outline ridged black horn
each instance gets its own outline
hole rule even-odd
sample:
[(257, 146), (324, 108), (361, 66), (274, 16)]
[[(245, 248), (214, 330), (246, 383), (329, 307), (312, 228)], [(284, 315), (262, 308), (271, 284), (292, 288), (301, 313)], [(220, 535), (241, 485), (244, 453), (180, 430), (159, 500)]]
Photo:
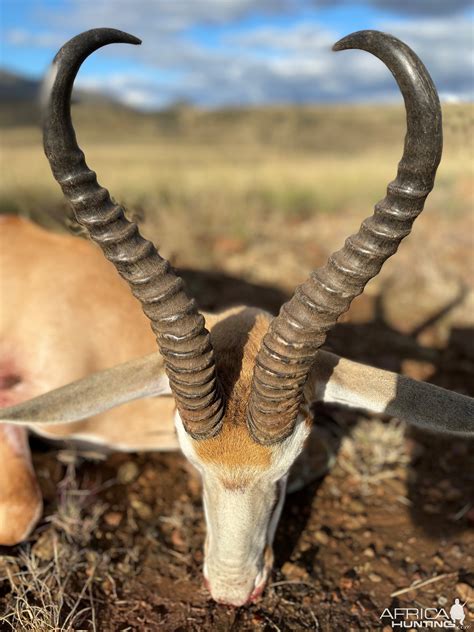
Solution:
[(65, 44), (57, 54), (44, 86), (44, 112), (43, 117), (44, 149), (54, 175), (72, 206), (78, 222), (87, 228), (91, 237), (101, 248), (108, 260), (112, 262), (120, 274), (128, 283), (134, 295), (139, 299), (157, 337), (158, 346), (163, 356), (172, 391), (186, 429), (195, 439), (213, 436), (219, 430), (224, 410), (224, 403), (217, 380), (213, 352), (203, 316), (198, 312), (195, 302), (186, 296), (183, 281), (171, 271), (169, 263), (160, 257), (154, 245), (141, 236), (137, 226), (125, 218), (123, 208), (112, 201), (107, 190), (98, 184), (95, 173), (89, 169), (77, 143), (70, 112), (70, 101), (74, 80), (83, 61), (97, 49), (111, 43), (140, 44), (140, 40), (129, 34), (114, 29), (100, 28), (81, 33)]
[(376, 31), (360, 31), (346, 37), (335, 44), (334, 50), (361, 49), (369, 52), (381, 59), (395, 77), (405, 102), (407, 121), (407, 130), (403, 155), (399, 164), (397, 178), (389, 184), (386, 197), (376, 205), (374, 214), (363, 222), (358, 233), (348, 238), (343, 248), (332, 255), (325, 266), (313, 272), (308, 280), (297, 288), (292, 299), (283, 305), (279, 314), (272, 322), (257, 356), (248, 413), (249, 430), (259, 443), (268, 444), (279, 442), (293, 432), (307, 377), (314, 362), (317, 349), (324, 343), (328, 332), (335, 324), (340, 315), (347, 311), (353, 299), (362, 292), (367, 282), (377, 274), (386, 260), (396, 252), (402, 239), (410, 233), (414, 220), (422, 211), (426, 197), (432, 189), (442, 150), (442, 128), (441, 111), (437, 93), (428, 71), (410, 48), (395, 37)]

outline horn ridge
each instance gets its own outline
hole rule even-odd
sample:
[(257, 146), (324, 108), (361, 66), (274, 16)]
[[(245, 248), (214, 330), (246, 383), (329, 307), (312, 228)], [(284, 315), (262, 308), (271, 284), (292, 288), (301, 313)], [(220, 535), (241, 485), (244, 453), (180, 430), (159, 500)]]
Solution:
[[(152, 243), (141, 236), (137, 225), (126, 218), (123, 209), (112, 200), (107, 190), (98, 184), (95, 172), (86, 165), (84, 154), (77, 143), (70, 112), (70, 101), (74, 80), (83, 61), (95, 50), (110, 43), (141, 44), (140, 40), (129, 34), (113, 29), (100, 28), (85, 32), (68, 41), (57, 54), (43, 87), (43, 129), (44, 149), (54, 175), (73, 208), (77, 221), (87, 229), (91, 238), (99, 245), (107, 259), (113, 263), (119, 273), (128, 283), (134, 296), (139, 299), (156, 336), (179, 412), (186, 430), (196, 439), (215, 435), (219, 431), (224, 409), (224, 400), (216, 375), (214, 358), (208, 331), (194, 301), (185, 295), (183, 281), (172, 272), (167, 261), (161, 257)], [(179, 379), (180, 388), (174, 388), (174, 376)]]
[[(380, 58), (393, 74), (403, 95), (406, 110), (407, 126), (403, 155), (399, 165), (396, 179), (388, 185), (386, 197), (375, 205), (374, 215), (363, 221), (358, 232), (347, 239), (342, 249), (330, 256), (326, 265), (312, 273), (307, 281), (297, 288), (294, 295), (282, 308), (279, 314), (271, 323), (257, 356), (248, 410), (248, 428), (257, 442), (268, 445), (280, 442), (292, 432), (303, 396), (304, 382), (297, 382), (294, 372), (288, 371), (288, 361), (300, 356), (307, 376), (316, 358), (316, 353), (341, 314), (348, 310), (353, 299), (363, 291), (365, 286), (380, 270), (385, 260), (396, 252), (400, 243), (410, 232), (414, 221), (422, 210), (426, 197), (432, 189), (442, 150), (442, 134), (441, 111), (437, 93), (428, 71), (410, 48), (395, 37), (376, 31), (360, 31), (342, 39), (334, 45), (333, 50), (362, 49)], [(272, 400), (271, 391), (279, 387), (288, 392), (288, 409), (283, 411), (281, 405)], [(313, 355), (308, 357), (308, 348), (312, 349)]]

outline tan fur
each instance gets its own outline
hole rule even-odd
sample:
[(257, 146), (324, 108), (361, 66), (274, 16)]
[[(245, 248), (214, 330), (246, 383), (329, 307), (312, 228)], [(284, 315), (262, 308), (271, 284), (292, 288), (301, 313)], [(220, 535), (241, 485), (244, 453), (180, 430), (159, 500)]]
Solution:
[[(95, 245), (88, 241), (75, 237), (51, 233), (22, 218), (13, 218), (0, 223), (0, 295), (9, 307), (0, 311), (0, 369), (5, 360), (13, 361), (22, 381), (19, 387), (23, 401), (96, 372), (157, 351), (155, 338), (138, 302), (131, 294), (127, 286)], [(130, 442), (136, 441), (137, 428), (128, 422), (129, 418), (146, 419), (162, 411), (171, 424), (174, 407), (170, 400), (139, 400), (82, 422), (38, 429), (59, 439), (77, 433), (95, 433), (99, 422), (105, 443)]]
[[(238, 307), (218, 315), (206, 315), (206, 323), (211, 332), (212, 343), (215, 350), (217, 369), (227, 402), (223, 426), (217, 437), (194, 442), (196, 453), (202, 461), (234, 468), (241, 466), (264, 468), (269, 466), (271, 459), (271, 448), (255, 443), (251, 438), (246, 425), (246, 410), (249, 397), (255, 359), (263, 337), (268, 329), (270, 316), (255, 308)], [(228, 480), (228, 486), (241, 484)]]
[[(76, 237), (51, 233), (22, 218), (5, 216), (0, 225), (0, 296), (8, 297), (8, 309), (0, 310), (0, 369), (5, 360), (14, 362), (15, 372), (20, 374), (21, 400), (29, 399), (94, 373), (156, 351), (156, 342), (148, 321), (126, 284), (96, 246), (89, 241)], [(269, 451), (253, 443), (246, 430), (244, 412), (248, 398), (255, 356), (269, 323), (270, 316), (258, 309), (237, 307), (217, 315), (204, 314), (216, 353), (217, 368), (225, 391), (229, 398), (226, 414), (228, 437), (202, 443), (203, 454), (212, 460), (227, 439), (230, 446), (239, 446), (238, 457), (231, 457), (232, 449), (224, 451), (223, 461), (242, 456), (244, 448), (254, 464), (268, 463)], [(171, 424), (175, 406), (171, 396), (134, 401), (83, 421), (36, 428), (39, 433), (57, 439), (100, 432), (105, 444), (139, 446), (157, 450), (159, 439), (152, 430), (156, 418)], [(129, 424), (130, 419), (141, 420), (136, 424)]]
[[(50, 233), (22, 218), (3, 216), (0, 223), (0, 296), (3, 304), (0, 310), (0, 371), (14, 367), (14, 373), (21, 379), (15, 386), (15, 399), (10, 402), (11, 390), (0, 391), (0, 401), (4, 400), (4, 406), (31, 398), (95, 372), (156, 351), (156, 343), (148, 322), (138, 303), (112, 266), (92, 243), (75, 237)], [(128, 449), (178, 449), (173, 423), (174, 401), (166, 397), (139, 400), (84, 421), (68, 425), (38, 427), (39, 433), (60, 440), (77, 434), (87, 441), (94, 434), (100, 433), (103, 444)], [(0, 545), (13, 545), (28, 536), (29, 526), (39, 517), (43, 503), (27, 453), (17, 454), (6, 440), (5, 427), (0, 427)], [(17, 428), (24, 436), (23, 442), (27, 442), (26, 430)], [(156, 419), (161, 422), (157, 433)]]
[[(93, 243), (76, 237), (51, 233), (23, 218), (2, 216), (0, 224), (0, 296), (7, 297), (8, 309), (0, 309), (0, 368), (13, 366), (19, 380), (15, 401), (9, 401), (9, 391), (4, 391), (5, 405), (29, 399), (96, 372), (157, 351), (155, 338), (138, 302), (131, 294), (128, 287)], [(243, 412), (248, 398), (254, 359), (270, 317), (256, 309), (236, 308), (219, 315), (205, 315), (216, 351), (218, 370), (224, 378), (223, 387), (229, 397), (224, 430), (218, 438), (197, 443), (203, 460), (228, 465), (250, 465), (261, 468), (269, 466), (271, 450), (253, 443), (247, 431)], [(36, 426), (35, 431), (42, 436), (55, 439), (78, 438), (86, 442), (94, 439), (105, 446), (127, 450), (149, 450), (178, 449), (173, 420), (175, 405), (172, 396), (133, 401), (82, 421), (66, 424)], [(14, 458), (0, 431), (0, 455), (5, 466), (0, 475), (0, 544), (12, 544), (26, 534), (20, 515), (26, 519), (41, 509), (41, 498), (28, 460), (20, 456)], [(227, 484), (237, 486), (246, 485), (242, 471), (238, 481), (231, 477)], [(1, 515), (10, 516), (8, 525), (15, 524), (14, 533), (6, 533), (6, 519)]]
[(41, 492), (37, 483), (31, 463), (26, 429), (0, 425), (0, 545), (13, 545), (27, 537), (41, 514), (42, 504)]

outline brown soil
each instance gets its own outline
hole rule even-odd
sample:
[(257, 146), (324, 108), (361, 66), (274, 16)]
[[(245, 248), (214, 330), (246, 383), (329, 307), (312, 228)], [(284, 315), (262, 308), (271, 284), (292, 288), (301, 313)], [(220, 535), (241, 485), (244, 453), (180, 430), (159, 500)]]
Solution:
[[(318, 423), (345, 435), (336, 465), (325, 478), (288, 497), (275, 542), (276, 565), (262, 600), (249, 607), (236, 609), (215, 604), (203, 586), (201, 573), (204, 527), (199, 485), (180, 454), (112, 455), (104, 461), (85, 460), (69, 452), (35, 443), (35, 465), (46, 500), (45, 521), (29, 542), (37, 563), (48, 564), (54, 556), (81, 556), (68, 587), (87, 611), (76, 629), (160, 631), (209, 630), (315, 630), (334, 631), (390, 629), (388, 619), (379, 619), (384, 609), (399, 606), (450, 607), (456, 597), (472, 603), (466, 623), (474, 621), (473, 502), (472, 494), (474, 442), (439, 438), (408, 431), (402, 436), (397, 458), (372, 467), (367, 459), (374, 458), (373, 443), (379, 441), (376, 431), (368, 429), (365, 448), (359, 437), (349, 438), (355, 427), (364, 428), (364, 415), (333, 408), (317, 409)], [(387, 303), (383, 296), (359, 298), (347, 319), (335, 331), (326, 345), (343, 355), (433, 381), (444, 386), (466, 392), (472, 387), (474, 360), (471, 329), (452, 326), (446, 345), (430, 345), (443, 318), (465, 298), (462, 292), (442, 311), (428, 316), (410, 333), (388, 324)], [(218, 275), (188, 272), (184, 274), (198, 295), (205, 297), (205, 308), (241, 301), (276, 310), (285, 293)], [(54, 522), (63, 495), (67, 494), (72, 466), (85, 501), (71, 524)], [(0, 604), (8, 612), (13, 606), (14, 572), (22, 569), (17, 550), (4, 550), (3, 568), (10, 568), (10, 579), (0, 584)], [(433, 577), (434, 581), (396, 596), (392, 593)], [(33, 589), (28, 596), (33, 604), (41, 601)], [(383, 420), (371, 420), (375, 428), (384, 428)], [(79, 595), (88, 581), (89, 591)], [(69, 609), (64, 608), (63, 623)]]

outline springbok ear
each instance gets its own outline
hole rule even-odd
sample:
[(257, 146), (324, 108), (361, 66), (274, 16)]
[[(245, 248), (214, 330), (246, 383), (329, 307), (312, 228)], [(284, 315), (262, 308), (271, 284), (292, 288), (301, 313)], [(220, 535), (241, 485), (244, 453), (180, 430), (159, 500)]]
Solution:
[(0, 421), (7, 423), (26, 425), (38, 423), (42, 424), (75, 422), (105, 411), (129, 401), (146, 397), (171, 394), (167, 377), (164, 370), (162, 356), (157, 352), (90, 375), (85, 378), (56, 389), (12, 407), (0, 409)]
[(474, 399), (424, 382), (420, 382), (404, 376), (351, 361), (326, 352), (319, 351), (308, 384), (308, 398), (313, 401), (341, 404), (378, 413), (386, 413), (426, 430), (451, 434), (474, 435)]

